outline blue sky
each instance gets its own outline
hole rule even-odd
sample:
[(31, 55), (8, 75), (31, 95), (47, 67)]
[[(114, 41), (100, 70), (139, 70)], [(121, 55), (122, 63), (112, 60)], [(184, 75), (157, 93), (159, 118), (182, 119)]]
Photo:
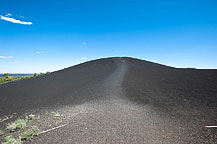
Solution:
[(80, 0), (13, 0), (1, 0), (0, 7), (0, 73), (27, 73), (51, 71), (60, 69), (93, 59), (111, 56), (127, 56), (139, 58), (176, 67), (217, 68), (217, 0), (182, 0), (178, 1), (172, 0)]

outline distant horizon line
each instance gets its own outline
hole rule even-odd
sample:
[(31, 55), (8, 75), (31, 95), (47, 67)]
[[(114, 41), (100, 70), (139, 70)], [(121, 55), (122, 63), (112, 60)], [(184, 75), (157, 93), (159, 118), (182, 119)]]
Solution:
[(169, 67), (181, 69), (191, 69), (206, 70), (217, 70), (217, 68), (204, 68), (188, 67), (179, 67), (166, 64), (161, 63), (157, 61), (153, 60), (144, 59), (139, 57), (122, 56), (121, 56), (107, 56), (109, 57), (104, 57), (92, 59), (87, 60), (89, 61), (85, 61), (69, 66), (54, 70), (39, 72), (27, 72), (29, 73), (21, 72), (15, 72), (17, 73), (9, 72), (0, 72), (0, 74), (8, 73), (9, 74), (32, 74), (37, 73), (37, 74), (49, 72), (54, 72), (65, 69), (71, 67), (82, 64), (83, 63), (89, 62), (91, 61), (103, 59), (114, 58), (131, 58), (145, 61), (157, 64), (162, 65)]

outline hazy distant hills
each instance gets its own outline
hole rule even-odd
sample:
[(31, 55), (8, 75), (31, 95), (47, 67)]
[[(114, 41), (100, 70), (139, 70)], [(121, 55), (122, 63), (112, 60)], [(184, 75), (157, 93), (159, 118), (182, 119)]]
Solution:
[[(28, 73), (30, 74), (17, 73), (9, 73), (9, 76), (32, 76), (34, 74)], [(1, 72), (0, 77), (4, 76), (4, 73), (2, 73)]]

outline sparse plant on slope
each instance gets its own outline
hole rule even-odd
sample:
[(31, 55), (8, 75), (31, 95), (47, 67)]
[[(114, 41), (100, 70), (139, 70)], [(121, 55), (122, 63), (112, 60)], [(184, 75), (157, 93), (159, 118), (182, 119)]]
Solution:
[(52, 73), (51, 72), (47, 72), (45, 73), (39, 73), (41, 74), (34, 73), (33, 76), (9, 76), (8, 72), (7, 74), (6, 72), (3, 77), (0, 77), (0, 83), (3, 83), (17, 80), (21, 80), (27, 78), (33, 77), (34, 75), (34, 77), (43, 75), (48, 74)]
[(21, 144), (21, 139), (20, 138), (16, 139), (11, 135), (9, 136), (7, 136), (3, 139), (6, 141), (1, 144)]
[(33, 120), (37, 117), (33, 114), (30, 114), (28, 117), (28, 120)]
[(31, 127), (33, 128), (27, 131), (22, 133), (21, 136), (21, 140), (24, 141), (30, 140), (37, 136), (38, 136), (39, 132), (39, 131), (38, 127), (34, 126), (35, 127)]
[(62, 116), (58, 113), (54, 112), (52, 112), (53, 116), (56, 117), (60, 117)]
[(12, 122), (7, 125), (7, 129), (11, 132), (13, 132), (21, 129), (25, 129), (26, 127), (27, 120), (21, 119), (19, 119), (14, 122)]
[(9, 74), (8, 76), (8, 73), (4, 73), (4, 77), (7, 78), (8, 78)]
[(41, 72), (39, 75), (43, 75), (45, 74)]
[(0, 77), (0, 83), (10, 82), (11, 81), (20, 80), (25, 78), (29, 78), (33, 76), (3, 76), (5, 77)]
[(0, 132), (0, 136), (4, 134), (4, 133), (1, 129)]

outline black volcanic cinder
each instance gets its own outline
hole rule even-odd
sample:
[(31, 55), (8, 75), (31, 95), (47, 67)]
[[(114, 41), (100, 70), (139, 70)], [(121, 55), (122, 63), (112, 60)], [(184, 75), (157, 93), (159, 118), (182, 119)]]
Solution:
[[(66, 107), (71, 107), (78, 111), (77, 115), (67, 121), (66, 126), (36, 138), (31, 141), (33, 143), (126, 143), (166, 144), (181, 143), (204, 143), (211, 144), (217, 143), (217, 129), (205, 128), (206, 125), (217, 125), (217, 70), (182, 69), (169, 67), (146, 61), (125, 57), (116, 57), (96, 60), (84, 63), (46, 75), (3, 84), (0, 85), (0, 117), (14, 113), (18, 113), (18, 115), (22, 115), (29, 111), (48, 109), (57, 109)], [(2, 126), (4, 122), (0, 124)]]

